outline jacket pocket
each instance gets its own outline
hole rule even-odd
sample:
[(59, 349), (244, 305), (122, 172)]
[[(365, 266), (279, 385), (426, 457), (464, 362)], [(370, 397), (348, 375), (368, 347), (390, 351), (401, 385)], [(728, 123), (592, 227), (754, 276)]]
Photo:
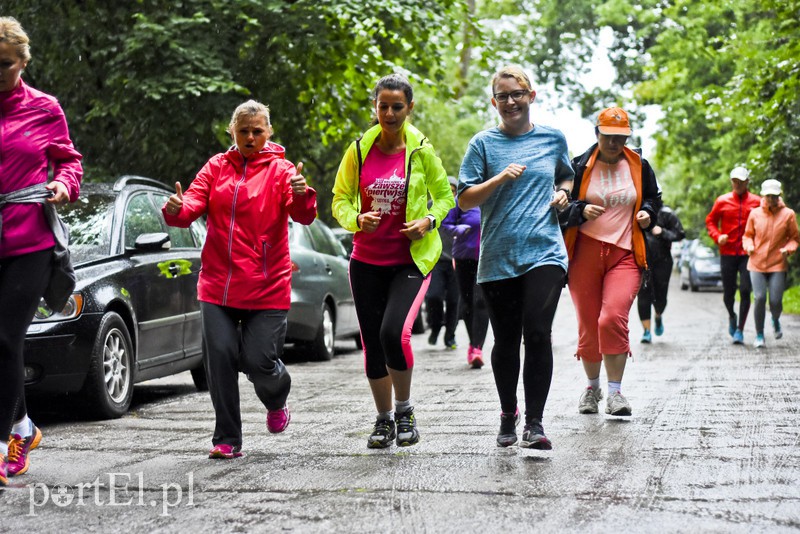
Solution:
[(261, 240), (261, 252), (262, 274), (266, 279), (268, 276), (268, 258), (269, 250), (273, 247), (265, 240)]

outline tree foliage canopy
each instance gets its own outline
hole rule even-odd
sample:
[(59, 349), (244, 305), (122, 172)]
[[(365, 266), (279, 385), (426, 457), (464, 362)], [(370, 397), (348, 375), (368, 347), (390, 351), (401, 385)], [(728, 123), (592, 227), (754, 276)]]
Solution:
[(449, 75), (441, 58), (455, 48), (451, 40), (460, 32), (465, 8), (455, 0), (414, 1), (338, 0), (82, 0), (73, 2), (33, 0), (16, 4), (8, 14), (17, 18), (30, 35), (33, 57), (25, 77), (30, 84), (57, 96), (65, 109), (76, 145), (84, 154), (89, 177), (106, 178), (124, 173), (144, 174), (169, 183), (180, 180), (187, 184), (208, 157), (231, 144), (225, 129), (235, 105), (251, 97), (270, 106), (276, 141), (286, 145), (288, 159), (305, 162), (309, 180), (323, 193), (320, 208), (324, 211), (330, 206), (324, 200), (345, 146), (369, 123), (371, 113), (370, 92), (378, 78), (399, 69), (407, 72), (414, 83), (436, 93)]

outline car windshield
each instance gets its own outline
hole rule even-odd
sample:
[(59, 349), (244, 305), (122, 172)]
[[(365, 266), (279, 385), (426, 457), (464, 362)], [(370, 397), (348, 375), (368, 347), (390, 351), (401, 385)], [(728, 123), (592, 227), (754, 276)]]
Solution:
[(717, 255), (715, 250), (705, 246), (698, 246), (695, 252), (695, 257), (704, 259), (707, 258), (713, 258)]
[(102, 258), (108, 256), (110, 252), (110, 233), (115, 195), (107, 193), (91, 193), (80, 196), (76, 202), (64, 205), (59, 208), (59, 215), (70, 228), (70, 241), (69, 246), (73, 263), (77, 264)]

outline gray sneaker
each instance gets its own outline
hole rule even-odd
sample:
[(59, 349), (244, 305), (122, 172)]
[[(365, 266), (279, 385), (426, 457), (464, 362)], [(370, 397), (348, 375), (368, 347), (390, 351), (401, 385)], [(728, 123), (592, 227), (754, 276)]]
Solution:
[(632, 410), (630, 405), (625, 397), (621, 393), (617, 392), (607, 398), (606, 411), (605, 409), (606, 414), (617, 416), (631, 416)]
[(581, 395), (579, 402), (579, 413), (584, 414), (595, 414), (599, 412), (598, 403), (603, 397), (603, 392), (600, 387), (596, 390), (591, 387), (587, 387)]

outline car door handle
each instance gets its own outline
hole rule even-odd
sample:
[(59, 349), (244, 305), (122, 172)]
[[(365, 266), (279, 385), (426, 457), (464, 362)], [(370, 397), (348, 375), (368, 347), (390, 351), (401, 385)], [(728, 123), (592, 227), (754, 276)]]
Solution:
[(325, 265), (325, 269), (328, 275), (332, 275), (333, 273), (333, 271), (329, 264), (326, 263)]

